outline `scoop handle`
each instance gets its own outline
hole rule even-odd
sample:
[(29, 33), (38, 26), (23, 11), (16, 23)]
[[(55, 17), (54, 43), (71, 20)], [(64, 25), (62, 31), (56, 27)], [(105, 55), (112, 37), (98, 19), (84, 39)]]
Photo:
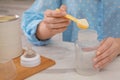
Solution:
[[(69, 14), (66, 14), (65, 17), (66, 18), (71, 20), (77, 23), (78, 21), (78, 19)], [(56, 11), (61, 11), (58, 9), (56, 9)]]

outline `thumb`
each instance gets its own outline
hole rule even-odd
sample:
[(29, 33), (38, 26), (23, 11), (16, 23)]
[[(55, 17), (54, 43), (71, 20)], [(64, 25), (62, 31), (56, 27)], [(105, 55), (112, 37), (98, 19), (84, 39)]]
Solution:
[(65, 11), (67, 10), (67, 7), (64, 5), (63, 4), (60, 8), (60, 10)]

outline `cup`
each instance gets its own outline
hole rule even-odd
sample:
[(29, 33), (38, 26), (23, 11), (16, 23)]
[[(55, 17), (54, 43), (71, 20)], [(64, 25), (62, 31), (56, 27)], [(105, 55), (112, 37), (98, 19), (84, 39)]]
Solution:
[(98, 70), (97, 71), (94, 67), (94, 63), (93, 58), (95, 57), (96, 53), (96, 51), (99, 45), (99, 41), (97, 39), (97, 32), (93, 30), (89, 30), (90, 29), (86, 30), (80, 30), (78, 34), (78, 39), (75, 44), (75, 48), (76, 58), (75, 57), (76, 61), (75, 59), (76, 67), (77, 68), (75, 68), (78, 73), (82, 75), (86, 75), (87, 76), (97, 74)]
[(19, 21), (19, 16), (17, 15), (0, 15), (0, 62), (4, 61), (6, 59), (10, 59), (15, 58), (21, 55), (23, 51), (22, 48), (21, 34), (19, 22), (20, 20)]

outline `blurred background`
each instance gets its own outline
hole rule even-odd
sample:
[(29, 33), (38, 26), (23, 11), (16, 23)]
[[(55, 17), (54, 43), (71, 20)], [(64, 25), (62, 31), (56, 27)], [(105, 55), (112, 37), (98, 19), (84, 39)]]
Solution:
[(20, 17), (24, 11), (31, 6), (34, 1), (35, 0), (0, 0), (0, 14), (18, 14)]

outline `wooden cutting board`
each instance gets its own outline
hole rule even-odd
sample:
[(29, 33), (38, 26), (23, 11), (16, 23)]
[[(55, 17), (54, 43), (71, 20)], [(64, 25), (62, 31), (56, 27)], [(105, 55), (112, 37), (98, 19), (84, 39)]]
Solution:
[(37, 73), (50, 67), (54, 65), (55, 63), (55, 61), (50, 59), (43, 56), (41, 56), (41, 64), (35, 67), (30, 68), (21, 66), (20, 63), (20, 57), (14, 59), (14, 62), (16, 66), (17, 70), (17, 76), (15, 80), (24, 80), (24, 79), (29, 77)]

